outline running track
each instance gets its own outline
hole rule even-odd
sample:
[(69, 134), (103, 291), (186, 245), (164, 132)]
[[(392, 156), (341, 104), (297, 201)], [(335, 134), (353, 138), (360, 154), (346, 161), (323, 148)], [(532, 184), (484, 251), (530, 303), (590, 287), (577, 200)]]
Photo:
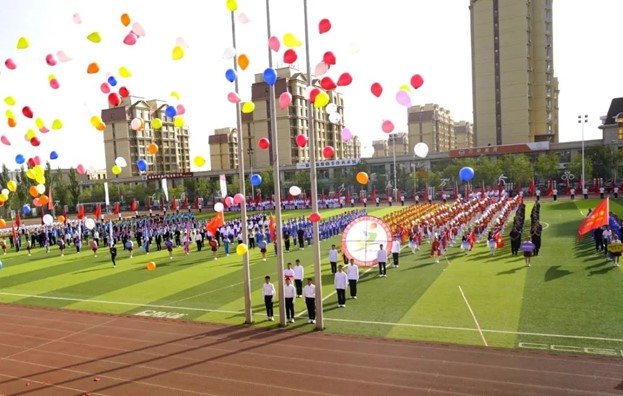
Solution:
[(7, 395), (233, 395), (407, 395), (591, 395), (602, 394), (623, 395), (623, 361), (618, 359), (569, 356), (521, 351), (444, 345), (382, 339), (349, 337), (318, 332), (297, 331), (277, 328), (261, 329), (245, 326), (225, 326), (192, 322), (110, 315), (0, 304), (0, 395)]

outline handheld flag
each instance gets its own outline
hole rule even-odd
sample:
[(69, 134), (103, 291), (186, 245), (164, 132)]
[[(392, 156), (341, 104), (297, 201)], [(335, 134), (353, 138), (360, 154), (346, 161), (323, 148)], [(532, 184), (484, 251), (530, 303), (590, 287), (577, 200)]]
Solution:
[(578, 233), (580, 238), (585, 234), (596, 228), (609, 224), (609, 200), (610, 199), (606, 198), (593, 210), (589, 216), (585, 218), (578, 229)]

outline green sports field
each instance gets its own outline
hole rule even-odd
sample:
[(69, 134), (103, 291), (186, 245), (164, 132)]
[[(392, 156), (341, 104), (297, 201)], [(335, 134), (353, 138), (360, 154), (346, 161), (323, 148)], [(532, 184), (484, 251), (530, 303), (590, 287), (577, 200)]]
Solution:
[[(523, 257), (510, 256), (507, 228), (504, 247), (491, 256), (482, 240), (469, 255), (464, 255), (456, 245), (450, 248), (446, 258), (436, 265), (429, 256), (427, 245), (413, 256), (406, 246), (402, 252), (400, 269), (388, 268), (388, 278), (377, 278), (375, 267), (367, 272), (363, 267), (357, 300), (348, 300), (346, 309), (338, 309), (327, 257), (329, 245), (340, 242), (338, 237), (322, 242), (324, 310), (327, 332), (499, 347), (546, 350), (573, 353), (623, 357), (623, 275), (603, 254), (596, 254), (590, 233), (582, 242), (577, 242), (577, 229), (588, 208), (597, 206), (598, 200), (563, 200), (556, 202), (542, 202), (541, 217), (544, 229), (542, 251), (529, 268), (524, 266)], [(60, 257), (56, 247), (48, 254), (36, 248), (30, 258), (25, 251), (2, 256), (3, 268), (0, 272), (0, 302), (144, 316), (164, 316), (186, 320), (239, 324), (244, 321), (241, 258), (233, 254), (214, 261), (209, 251), (195, 252), (194, 247), (188, 257), (176, 248), (173, 261), (168, 259), (166, 251), (145, 253), (137, 249), (132, 259), (120, 248), (116, 270), (112, 267), (107, 249), (101, 249), (97, 258), (88, 249), (79, 254), (69, 247), (64, 258)], [(263, 263), (257, 249), (250, 252), (254, 315), (256, 326), (278, 326), (277, 322), (266, 322), (261, 289), (265, 274), (276, 278), (276, 261), (273, 256)], [(285, 253), (285, 262), (300, 258), (305, 267), (306, 277), (313, 275), (312, 248)], [(306, 322), (303, 300), (297, 298), (295, 308), (302, 316), (292, 327), (305, 331), (313, 329)], [(382, 216), (400, 207), (368, 208), (371, 215)], [(611, 201), (610, 210), (622, 215), (623, 209), (617, 201)], [(158, 263), (156, 271), (146, 271), (148, 260)], [(284, 212), (284, 218), (308, 214), (300, 212)], [(339, 210), (322, 211), (324, 217), (338, 214)], [(532, 204), (527, 209), (527, 223)]]

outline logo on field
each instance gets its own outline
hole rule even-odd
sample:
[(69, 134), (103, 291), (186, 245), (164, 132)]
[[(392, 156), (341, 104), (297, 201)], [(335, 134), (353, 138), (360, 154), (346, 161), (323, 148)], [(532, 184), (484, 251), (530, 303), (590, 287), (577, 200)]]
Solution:
[(392, 234), (388, 225), (379, 218), (372, 216), (365, 216), (352, 221), (346, 228), (342, 236), (342, 250), (347, 257), (354, 259), (355, 263), (361, 266), (372, 266), (378, 263), (377, 256), (381, 243), (387, 253), (391, 252), (392, 242)]

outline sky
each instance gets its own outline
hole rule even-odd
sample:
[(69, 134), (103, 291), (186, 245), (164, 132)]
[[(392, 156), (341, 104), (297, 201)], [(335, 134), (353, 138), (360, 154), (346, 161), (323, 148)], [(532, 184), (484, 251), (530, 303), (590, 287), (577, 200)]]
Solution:
[[(75, 167), (80, 163), (86, 168), (101, 169), (105, 168), (103, 135), (90, 124), (90, 118), (108, 106), (107, 96), (100, 91), (100, 85), (112, 75), (124, 86), (135, 96), (165, 100), (185, 107), (184, 121), (191, 129), (191, 157), (202, 156), (209, 162), (194, 171), (210, 169), (208, 137), (218, 128), (236, 126), (235, 106), (226, 100), (234, 85), (226, 80), (225, 71), (233, 66), (233, 60), (222, 56), (232, 45), (231, 15), (224, 0), (197, 1), (191, 0), (164, 1), (160, 0), (104, 1), (80, 0), (0, 0), (0, 136), (5, 136), (11, 145), (0, 144), (0, 161), (16, 169), (15, 155), (21, 154), (27, 158), (37, 155), (45, 161), (53, 150), (59, 154), (52, 167)], [(371, 141), (386, 138), (380, 127), (384, 119), (394, 122), (397, 132), (407, 131), (407, 110), (396, 99), (396, 93), (416, 73), (424, 77), (424, 86), (411, 92), (411, 104), (436, 103), (449, 110), (455, 120), (472, 120), (471, 62), (468, 0), (400, 0), (366, 3), (356, 0), (308, 0), (310, 57), (313, 70), (326, 51), (333, 51), (337, 61), (326, 74), (336, 80), (344, 71), (353, 75), (352, 85), (338, 88), (345, 99), (345, 125), (361, 139), (365, 157), (372, 154)], [(621, 96), (623, 80), (615, 77), (623, 62), (623, 53), (617, 49), (618, 27), (623, 11), (623, 1), (617, 0), (556, 0), (554, 4), (554, 69), (560, 85), (559, 116), (561, 141), (581, 140), (582, 131), (577, 115), (589, 115), (584, 134), (587, 140), (600, 138), (599, 117), (606, 114), (612, 98)], [(246, 70), (239, 70), (239, 95), (243, 101), (250, 100), (250, 88), (256, 75), (269, 66), (266, 2), (261, 0), (238, 0), (238, 9), (234, 14), (238, 54), (246, 54), (251, 62)], [(288, 33), (305, 43), (303, 0), (271, 0), (271, 34), (281, 39)], [(62, 129), (36, 134), (42, 144), (35, 148), (24, 137), (29, 129), (38, 130), (34, 122), (40, 116), (49, 129), (56, 118), (63, 123)], [(122, 42), (136, 22), (145, 32), (132, 47)], [(71, 60), (50, 66), (45, 63), (46, 55), (63, 51)], [(284, 66), (283, 54), (287, 47), (282, 43), (280, 51), (273, 53), (273, 67)], [(298, 60), (295, 66), (306, 72), (305, 47), (297, 47)], [(172, 60), (172, 49), (180, 42), (185, 45), (183, 59)], [(326, 17), (333, 25), (327, 33), (319, 34), (318, 22)], [(385, 88), (379, 99), (370, 93), (370, 87), (376, 81)], [(6, 110), (14, 111), (17, 124), (13, 129), (7, 126)], [(101, 70), (94, 74), (87, 74), (87, 66), (95, 61)], [(21, 114), (24, 106), (29, 106), (35, 116), (32, 120)], [(53, 90), (47, 81), (53, 73), (60, 86)], [(17, 50), (18, 40), (25, 36), (30, 46)], [(102, 42), (92, 43), (86, 36), (98, 32)], [(119, 76), (120, 67), (125, 67), (133, 75), (128, 78)], [(120, 21), (125, 12), (132, 22), (126, 28)], [(10, 95), (17, 103), (10, 107), (3, 100)], [(9, 58), (17, 65), (13, 71), (4, 63)], [(170, 95), (174, 90), (179, 94), (179, 100)]]

